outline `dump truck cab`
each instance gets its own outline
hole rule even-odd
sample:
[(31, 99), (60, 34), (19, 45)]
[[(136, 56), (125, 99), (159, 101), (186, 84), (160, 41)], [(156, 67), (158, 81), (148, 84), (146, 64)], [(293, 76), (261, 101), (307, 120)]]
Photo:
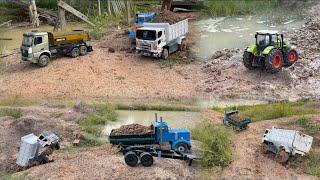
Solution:
[(163, 28), (147, 27), (143, 27), (139, 29), (138, 29), (136, 33), (136, 38), (137, 48), (135, 48), (143, 54), (143, 55), (156, 57), (160, 57), (162, 52), (163, 47), (167, 44), (166, 41), (165, 33), (165, 29)]
[[(168, 143), (171, 145), (171, 149), (174, 149), (180, 152), (186, 152), (191, 149), (190, 136), (190, 131), (186, 129), (170, 129), (166, 121), (156, 121), (154, 124), (155, 131), (157, 142), (158, 140), (161, 145), (161, 141), (163, 143)], [(161, 133), (161, 129), (162, 127), (162, 131)]]
[(24, 61), (29, 61), (33, 63), (38, 63), (39, 57), (44, 54), (46, 54), (49, 58), (51, 57), (51, 53), (49, 47), (48, 33), (46, 32), (28, 32), (23, 34), (23, 39), (21, 47), (21, 53), (23, 62)]

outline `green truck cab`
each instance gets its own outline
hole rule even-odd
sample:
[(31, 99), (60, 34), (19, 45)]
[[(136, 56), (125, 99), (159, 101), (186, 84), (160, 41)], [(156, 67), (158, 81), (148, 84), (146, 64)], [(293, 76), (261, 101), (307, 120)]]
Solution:
[(21, 50), (21, 57), (23, 61), (28, 61), (37, 64), (41, 67), (47, 66), (51, 58), (61, 55), (68, 55), (72, 57), (76, 57), (80, 55), (85, 55), (89, 52), (93, 50), (90, 42), (90, 38), (88, 32), (80, 30), (70, 32), (62, 33), (40, 32), (36, 31), (28, 32), (24, 33), (22, 43), (20, 50)]

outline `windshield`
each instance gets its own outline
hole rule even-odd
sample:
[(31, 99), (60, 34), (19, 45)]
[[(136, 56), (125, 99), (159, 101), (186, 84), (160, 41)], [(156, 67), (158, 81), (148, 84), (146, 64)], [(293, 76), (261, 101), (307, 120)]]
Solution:
[(137, 34), (136, 32), (137, 36), (136, 34), (137, 39), (148, 40), (156, 40), (156, 31), (152, 30), (137, 30)]
[(269, 36), (267, 35), (257, 35), (257, 44), (261, 46), (264, 46), (269, 44)]
[(22, 45), (27, 46), (29, 47), (33, 45), (33, 41), (34, 37), (32, 36), (24, 36), (23, 38)]

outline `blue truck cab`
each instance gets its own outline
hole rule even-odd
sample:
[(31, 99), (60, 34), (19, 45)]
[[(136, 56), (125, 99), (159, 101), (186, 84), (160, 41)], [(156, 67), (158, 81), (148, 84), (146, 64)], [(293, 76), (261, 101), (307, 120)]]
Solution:
[[(154, 123), (155, 133), (155, 138), (158, 144), (159, 143), (168, 143), (171, 145), (171, 149), (176, 150), (180, 152), (186, 152), (191, 149), (190, 136), (190, 131), (186, 129), (170, 129), (166, 121), (157, 121)], [(161, 126), (162, 128), (162, 133), (161, 131)]]
[(137, 13), (135, 17), (135, 26), (131, 28), (128, 30), (129, 38), (130, 39), (135, 40), (136, 38), (136, 29), (143, 26), (144, 23), (148, 23), (152, 22), (155, 18), (156, 17), (156, 13), (154, 12), (146, 12), (144, 13)]

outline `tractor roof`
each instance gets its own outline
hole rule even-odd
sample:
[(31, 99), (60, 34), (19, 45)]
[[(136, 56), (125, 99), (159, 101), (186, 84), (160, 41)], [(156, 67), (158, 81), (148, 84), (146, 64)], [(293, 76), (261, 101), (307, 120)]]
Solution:
[(278, 31), (272, 30), (260, 30), (255, 33), (262, 34), (279, 34)]

